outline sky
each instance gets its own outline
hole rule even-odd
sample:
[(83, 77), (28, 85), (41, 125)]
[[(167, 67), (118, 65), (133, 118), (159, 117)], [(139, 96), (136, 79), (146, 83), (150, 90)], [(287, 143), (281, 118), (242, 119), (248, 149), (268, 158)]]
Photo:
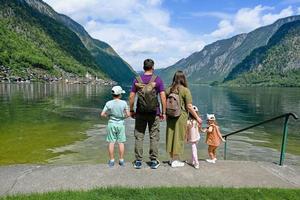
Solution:
[(155, 68), (162, 68), (167, 67), (188, 56), (194, 52), (199, 51), (206, 45), (218, 40), (229, 38), (237, 34), (249, 32), (261, 26), (268, 25), (283, 17), (300, 14), (300, 0), (218, 0), (62, 0), (43, 0), (58, 12), (67, 15), (83, 26), (91, 36), (102, 41), (106, 42), (114, 48), (116, 52), (136, 70), (142, 70), (143, 61), (148, 58), (152, 58), (155, 63)]

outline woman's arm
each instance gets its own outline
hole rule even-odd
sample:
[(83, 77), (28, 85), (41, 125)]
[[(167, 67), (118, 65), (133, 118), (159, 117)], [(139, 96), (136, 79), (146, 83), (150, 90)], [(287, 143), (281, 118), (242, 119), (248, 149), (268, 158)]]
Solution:
[(188, 105), (187, 103), (187, 108), (188, 110), (194, 117), (197, 121), (199, 125), (200, 127), (202, 123), (202, 119), (198, 116), (197, 112), (193, 109), (193, 105), (189, 103)]

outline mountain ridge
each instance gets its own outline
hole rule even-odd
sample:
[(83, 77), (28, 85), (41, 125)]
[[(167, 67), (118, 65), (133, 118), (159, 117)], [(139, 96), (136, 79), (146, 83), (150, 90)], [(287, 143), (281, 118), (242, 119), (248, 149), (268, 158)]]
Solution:
[(248, 55), (256, 48), (266, 45), (268, 41), (272, 36), (283, 24), (300, 19), (300, 15), (293, 16), (279, 19), (272, 24), (258, 28), (248, 33), (243, 33), (227, 39), (222, 39), (207, 45), (200, 51), (192, 53), (191, 55), (162, 70), (159, 74), (166, 82), (170, 82), (175, 71), (179, 70), (183, 70), (187, 76), (188, 80), (192, 83), (203, 83), (210, 84), (214, 82), (222, 82), (234, 67), (238, 65)]
[(128, 83), (135, 75), (135, 73), (131, 66), (119, 56), (111, 46), (105, 42), (92, 38), (89, 34), (84, 28), (84, 27), (66, 15), (57, 13), (53, 8), (41, 0), (23, 0), (30, 4), (35, 8), (48, 15), (63, 23), (79, 36), (82, 42), (92, 55), (102, 71), (109, 75), (112, 79)]
[(269, 40), (267, 44), (254, 50), (228, 74), (224, 81), (226, 85), (253, 85), (276, 86), (300, 86), (300, 19), (295, 21), (289, 22), (281, 26), (278, 30)]
[[(13, 75), (21, 76), (23, 77), (38, 73), (38, 76), (52, 76), (59, 77), (68, 74), (71, 76), (84, 76), (86, 72), (104, 79), (110, 78), (119, 82), (128, 83), (128, 79), (134, 77), (135, 73), (131, 67), (115, 52), (111, 46), (104, 42), (95, 39), (90, 36), (81, 25), (65, 15), (56, 13), (49, 5), (40, 0), (1, 0), (0, 17), (0, 22), (2, 25), (0, 28), (1, 37), (0, 46), (4, 51), (0, 52), (0, 65), (4, 66), (9, 68)], [(121, 76), (115, 71), (122, 72)]]

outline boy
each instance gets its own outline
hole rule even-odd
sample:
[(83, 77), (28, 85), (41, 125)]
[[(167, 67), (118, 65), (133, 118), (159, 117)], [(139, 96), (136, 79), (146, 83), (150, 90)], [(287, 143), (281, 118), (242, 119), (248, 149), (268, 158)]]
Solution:
[(127, 103), (123, 100), (121, 100), (122, 94), (126, 93), (125, 92), (120, 86), (114, 86), (112, 89), (112, 94), (113, 100), (108, 101), (105, 105), (103, 111), (101, 112), (101, 116), (104, 117), (109, 117), (109, 119), (107, 127), (107, 133), (106, 140), (108, 143), (108, 149), (109, 157), (110, 159), (108, 163), (109, 167), (113, 167), (115, 162), (114, 157), (114, 145), (117, 141), (119, 148), (119, 164), (120, 166), (124, 166), (125, 164), (123, 156), (124, 156), (124, 143), (126, 140), (124, 121), (124, 119), (130, 115)]

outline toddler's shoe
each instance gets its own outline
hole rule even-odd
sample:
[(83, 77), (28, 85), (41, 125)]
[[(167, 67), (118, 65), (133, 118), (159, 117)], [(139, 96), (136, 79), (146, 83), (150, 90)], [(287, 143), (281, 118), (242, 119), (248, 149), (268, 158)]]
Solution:
[(156, 169), (160, 166), (160, 162), (157, 160), (151, 160), (150, 167), (152, 169)]
[(119, 165), (123, 167), (125, 166), (125, 161), (123, 160), (119, 160)]
[(214, 165), (215, 161), (214, 159), (207, 159), (205, 160), (209, 163), (213, 163)]
[(114, 160), (109, 160), (108, 165), (109, 167), (113, 167), (114, 165)]
[(194, 166), (195, 169), (199, 169), (199, 163), (195, 163)]
[(142, 167), (142, 161), (138, 160), (135, 160), (133, 163), (134, 168), (137, 169), (141, 169)]
[(184, 166), (184, 162), (182, 162), (178, 160), (174, 160), (173, 162), (172, 160), (171, 167), (174, 168), (179, 167), (183, 167)]

